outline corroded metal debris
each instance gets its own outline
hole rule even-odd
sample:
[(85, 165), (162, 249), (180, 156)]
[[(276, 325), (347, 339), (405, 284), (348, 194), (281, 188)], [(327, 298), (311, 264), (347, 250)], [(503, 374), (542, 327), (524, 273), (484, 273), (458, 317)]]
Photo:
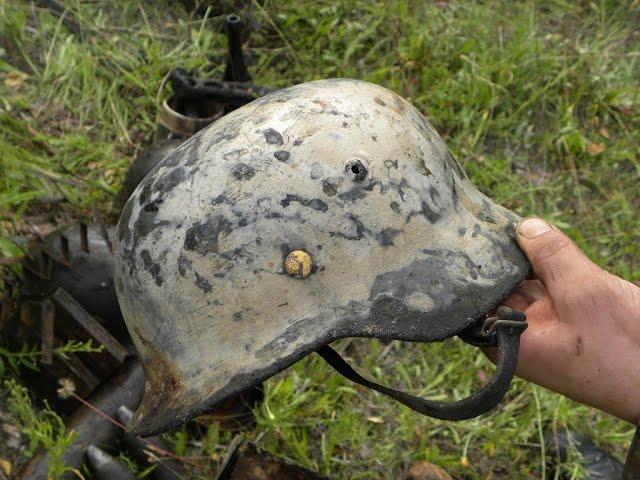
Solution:
[[(14, 292), (2, 302), (0, 330), (6, 342), (16, 350), (28, 345), (41, 352), (38, 372), (24, 369), (22, 378), (36, 396), (47, 400), (58, 412), (66, 414), (73, 412), (80, 404), (73, 398), (61, 398), (57, 393), (59, 379), (68, 378), (74, 383), (78, 396), (87, 397), (131, 355), (130, 342), (117, 302), (113, 284), (111, 243), (101, 227), (94, 225), (77, 224), (52, 233), (27, 249), (21, 276), (9, 280)], [(95, 347), (102, 347), (102, 352), (82, 352), (54, 355), (54, 350), (70, 342), (90, 342)]]
[(329, 478), (320, 474), (304, 468), (287, 459), (279, 457), (259, 448), (255, 444), (244, 441), (237, 436), (232, 443), (215, 479), (216, 480), (329, 480)]
[[(83, 405), (75, 411), (73, 415), (66, 422), (67, 429), (76, 431), (74, 441), (64, 454), (64, 462), (67, 467), (77, 469), (81, 467), (85, 459), (85, 450), (89, 445), (94, 444), (103, 446), (113, 444), (118, 437), (118, 430), (114, 424), (91, 408)], [(139, 403), (144, 389), (144, 375), (138, 362), (134, 359), (130, 359), (122, 365), (116, 374), (87, 399), (92, 405), (108, 416), (115, 417), (117, 409), (123, 405), (130, 409), (135, 409)], [(21, 478), (25, 480), (38, 480), (47, 478), (48, 459), (46, 455), (38, 454), (31, 460), (22, 474)], [(63, 478), (68, 479), (75, 479), (76, 475), (70, 472)]]
[[(26, 253), (21, 276), (8, 280), (20, 298), (37, 300), (51, 295), (59, 288), (63, 289), (79, 302), (89, 314), (99, 319), (102, 324), (119, 338), (127, 335), (117, 302), (114, 303), (115, 293), (112, 277), (112, 240), (113, 228), (106, 228), (100, 224), (77, 223), (54, 231), (43, 238), (30, 240), (28, 244), (22, 245)], [(8, 310), (2, 314), (4, 319), (11, 313), (12, 303), (2, 303)]]
[(547, 462), (553, 467), (567, 462), (571, 452), (578, 453), (582, 459), (582, 466), (584, 470), (585, 478), (589, 480), (622, 479), (624, 466), (615, 458), (597, 447), (589, 437), (561, 427), (549, 429), (544, 436), (545, 447)]
[(179, 146), (182, 142), (227, 113), (274, 90), (251, 83), (251, 76), (247, 68), (242, 47), (242, 39), (243, 21), (237, 14), (227, 15), (225, 23), (227, 34), (228, 51), (224, 76), (222, 80), (211, 78), (202, 78), (188, 73), (177, 67), (170, 72), (168, 82), (173, 93), (161, 103), (158, 114), (158, 124), (153, 144), (139, 153), (134, 160), (126, 175), (124, 183), (119, 195), (119, 199), (121, 206), (126, 201), (140, 181), (164, 158)]
[(112, 456), (107, 453), (95, 445), (89, 445), (85, 452), (88, 464), (93, 474), (93, 480), (135, 480), (136, 478), (130, 470)]
[[(129, 408), (137, 407), (143, 386), (140, 367), (135, 360), (127, 360), (133, 353), (117, 300), (112, 275), (112, 230), (100, 224), (90, 225), (79, 223), (23, 243), (26, 253), (21, 274), (9, 282), (9, 294), (2, 298), (0, 317), (0, 331), (17, 350), (26, 344), (41, 351), (38, 373), (25, 371), (22, 379), (40, 399), (45, 399), (61, 414), (72, 414), (70, 424), (80, 432), (79, 441), (67, 453), (67, 463), (75, 469), (82, 464), (82, 451), (95, 428), (95, 440), (103, 444), (114, 440), (112, 425), (90, 416), (72, 395), (59, 395), (59, 380), (63, 379), (79, 397), (101, 402), (109, 410), (113, 410), (113, 399), (122, 399)], [(176, 68), (171, 75), (173, 94), (163, 105), (159, 113), (159, 125), (154, 145), (137, 156), (127, 172), (120, 199), (122, 203), (159, 161), (177, 148), (183, 140), (221, 116), (269, 91), (265, 88), (253, 85), (244, 60), (241, 41), (242, 20), (236, 15), (230, 15), (226, 22), (229, 44), (229, 51), (224, 80), (200, 79)], [(258, 385), (250, 388), (237, 399), (231, 399), (211, 415), (200, 418), (201, 422), (219, 422), (223, 428), (238, 429), (253, 425), (254, 419), (251, 409), (263, 399), (262, 387)], [(102, 346), (101, 353), (73, 353), (62, 356), (53, 353), (68, 341), (85, 342), (90, 340), (95, 347)], [(170, 364), (163, 363), (164, 356), (158, 353), (156, 367), (165, 372), (164, 383), (157, 384), (156, 388), (177, 388), (181, 381), (178, 372), (173, 371)], [(46, 458), (38, 457), (30, 465), (25, 478), (40, 478), (46, 470)], [(157, 468), (152, 475), (156, 478), (173, 478), (161, 475), (168, 469)], [(128, 436), (125, 443), (134, 444), (140, 439)], [(101, 456), (94, 448), (93, 455), (94, 460)], [(181, 471), (175, 464), (170, 470)], [(128, 378), (137, 379), (133, 386)]]
[[(144, 440), (139, 437), (134, 436), (124, 431), (123, 442), (126, 450), (129, 455), (141, 464), (148, 467), (153, 466), (153, 469), (150, 475), (153, 480), (180, 480), (186, 477), (182, 464), (174, 458), (163, 457), (163, 453), (171, 450), (167, 443), (159, 437), (151, 437)], [(116, 411), (116, 417), (121, 424), (126, 426), (130, 423), (133, 413), (130, 409), (123, 405)], [(151, 462), (149, 457), (154, 458), (155, 461)]]

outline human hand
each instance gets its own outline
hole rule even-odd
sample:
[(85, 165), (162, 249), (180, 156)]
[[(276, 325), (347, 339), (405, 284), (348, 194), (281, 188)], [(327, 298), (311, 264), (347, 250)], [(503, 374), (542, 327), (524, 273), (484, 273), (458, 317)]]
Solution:
[[(517, 241), (531, 262), (536, 278), (522, 283), (503, 303), (507, 306), (525, 311), (529, 328), (522, 334), (517, 371), (517, 375), (582, 403), (587, 404), (636, 424), (640, 421), (640, 288), (602, 269), (594, 263), (563, 233), (543, 220), (529, 217), (517, 226)], [(494, 360), (496, 352), (492, 350), (487, 354)]]

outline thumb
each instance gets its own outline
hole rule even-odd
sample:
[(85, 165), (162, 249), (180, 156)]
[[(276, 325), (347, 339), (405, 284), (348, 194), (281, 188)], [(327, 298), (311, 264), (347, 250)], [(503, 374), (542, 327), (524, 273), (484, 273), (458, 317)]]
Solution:
[(585, 278), (584, 275), (600, 270), (568, 237), (555, 227), (540, 218), (526, 218), (519, 223), (516, 229), (518, 243), (530, 261), (534, 272), (547, 288), (552, 296), (571, 290), (576, 283)]

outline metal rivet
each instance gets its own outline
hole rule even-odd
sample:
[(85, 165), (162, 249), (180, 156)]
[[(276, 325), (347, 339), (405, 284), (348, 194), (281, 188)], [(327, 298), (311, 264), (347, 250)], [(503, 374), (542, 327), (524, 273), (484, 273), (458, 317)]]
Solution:
[(285, 269), (288, 275), (297, 278), (305, 278), (309, 276), (311, 272), (313, 264), (312, 258), (307, 252), (300, 250), (295, 250), (288, 254), (285, 260)]

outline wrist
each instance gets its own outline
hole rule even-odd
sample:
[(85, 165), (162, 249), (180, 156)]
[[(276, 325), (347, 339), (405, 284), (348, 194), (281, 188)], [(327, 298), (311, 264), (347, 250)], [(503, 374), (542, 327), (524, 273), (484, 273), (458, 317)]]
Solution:
[(618, 304), (616, 323), (622, 337), (620, 349), (611, 348), (610, 353), (615, 360), (615, 364), (620, 367), (614, 375), (618, 377), (620, 387), (618, 399), (622, 401), (609, 412), (636, 425), (640, 424), (640, 372), (635, 366), (640, 365), (640, 286), (614, 276), (618, 294), (614, 299)]

